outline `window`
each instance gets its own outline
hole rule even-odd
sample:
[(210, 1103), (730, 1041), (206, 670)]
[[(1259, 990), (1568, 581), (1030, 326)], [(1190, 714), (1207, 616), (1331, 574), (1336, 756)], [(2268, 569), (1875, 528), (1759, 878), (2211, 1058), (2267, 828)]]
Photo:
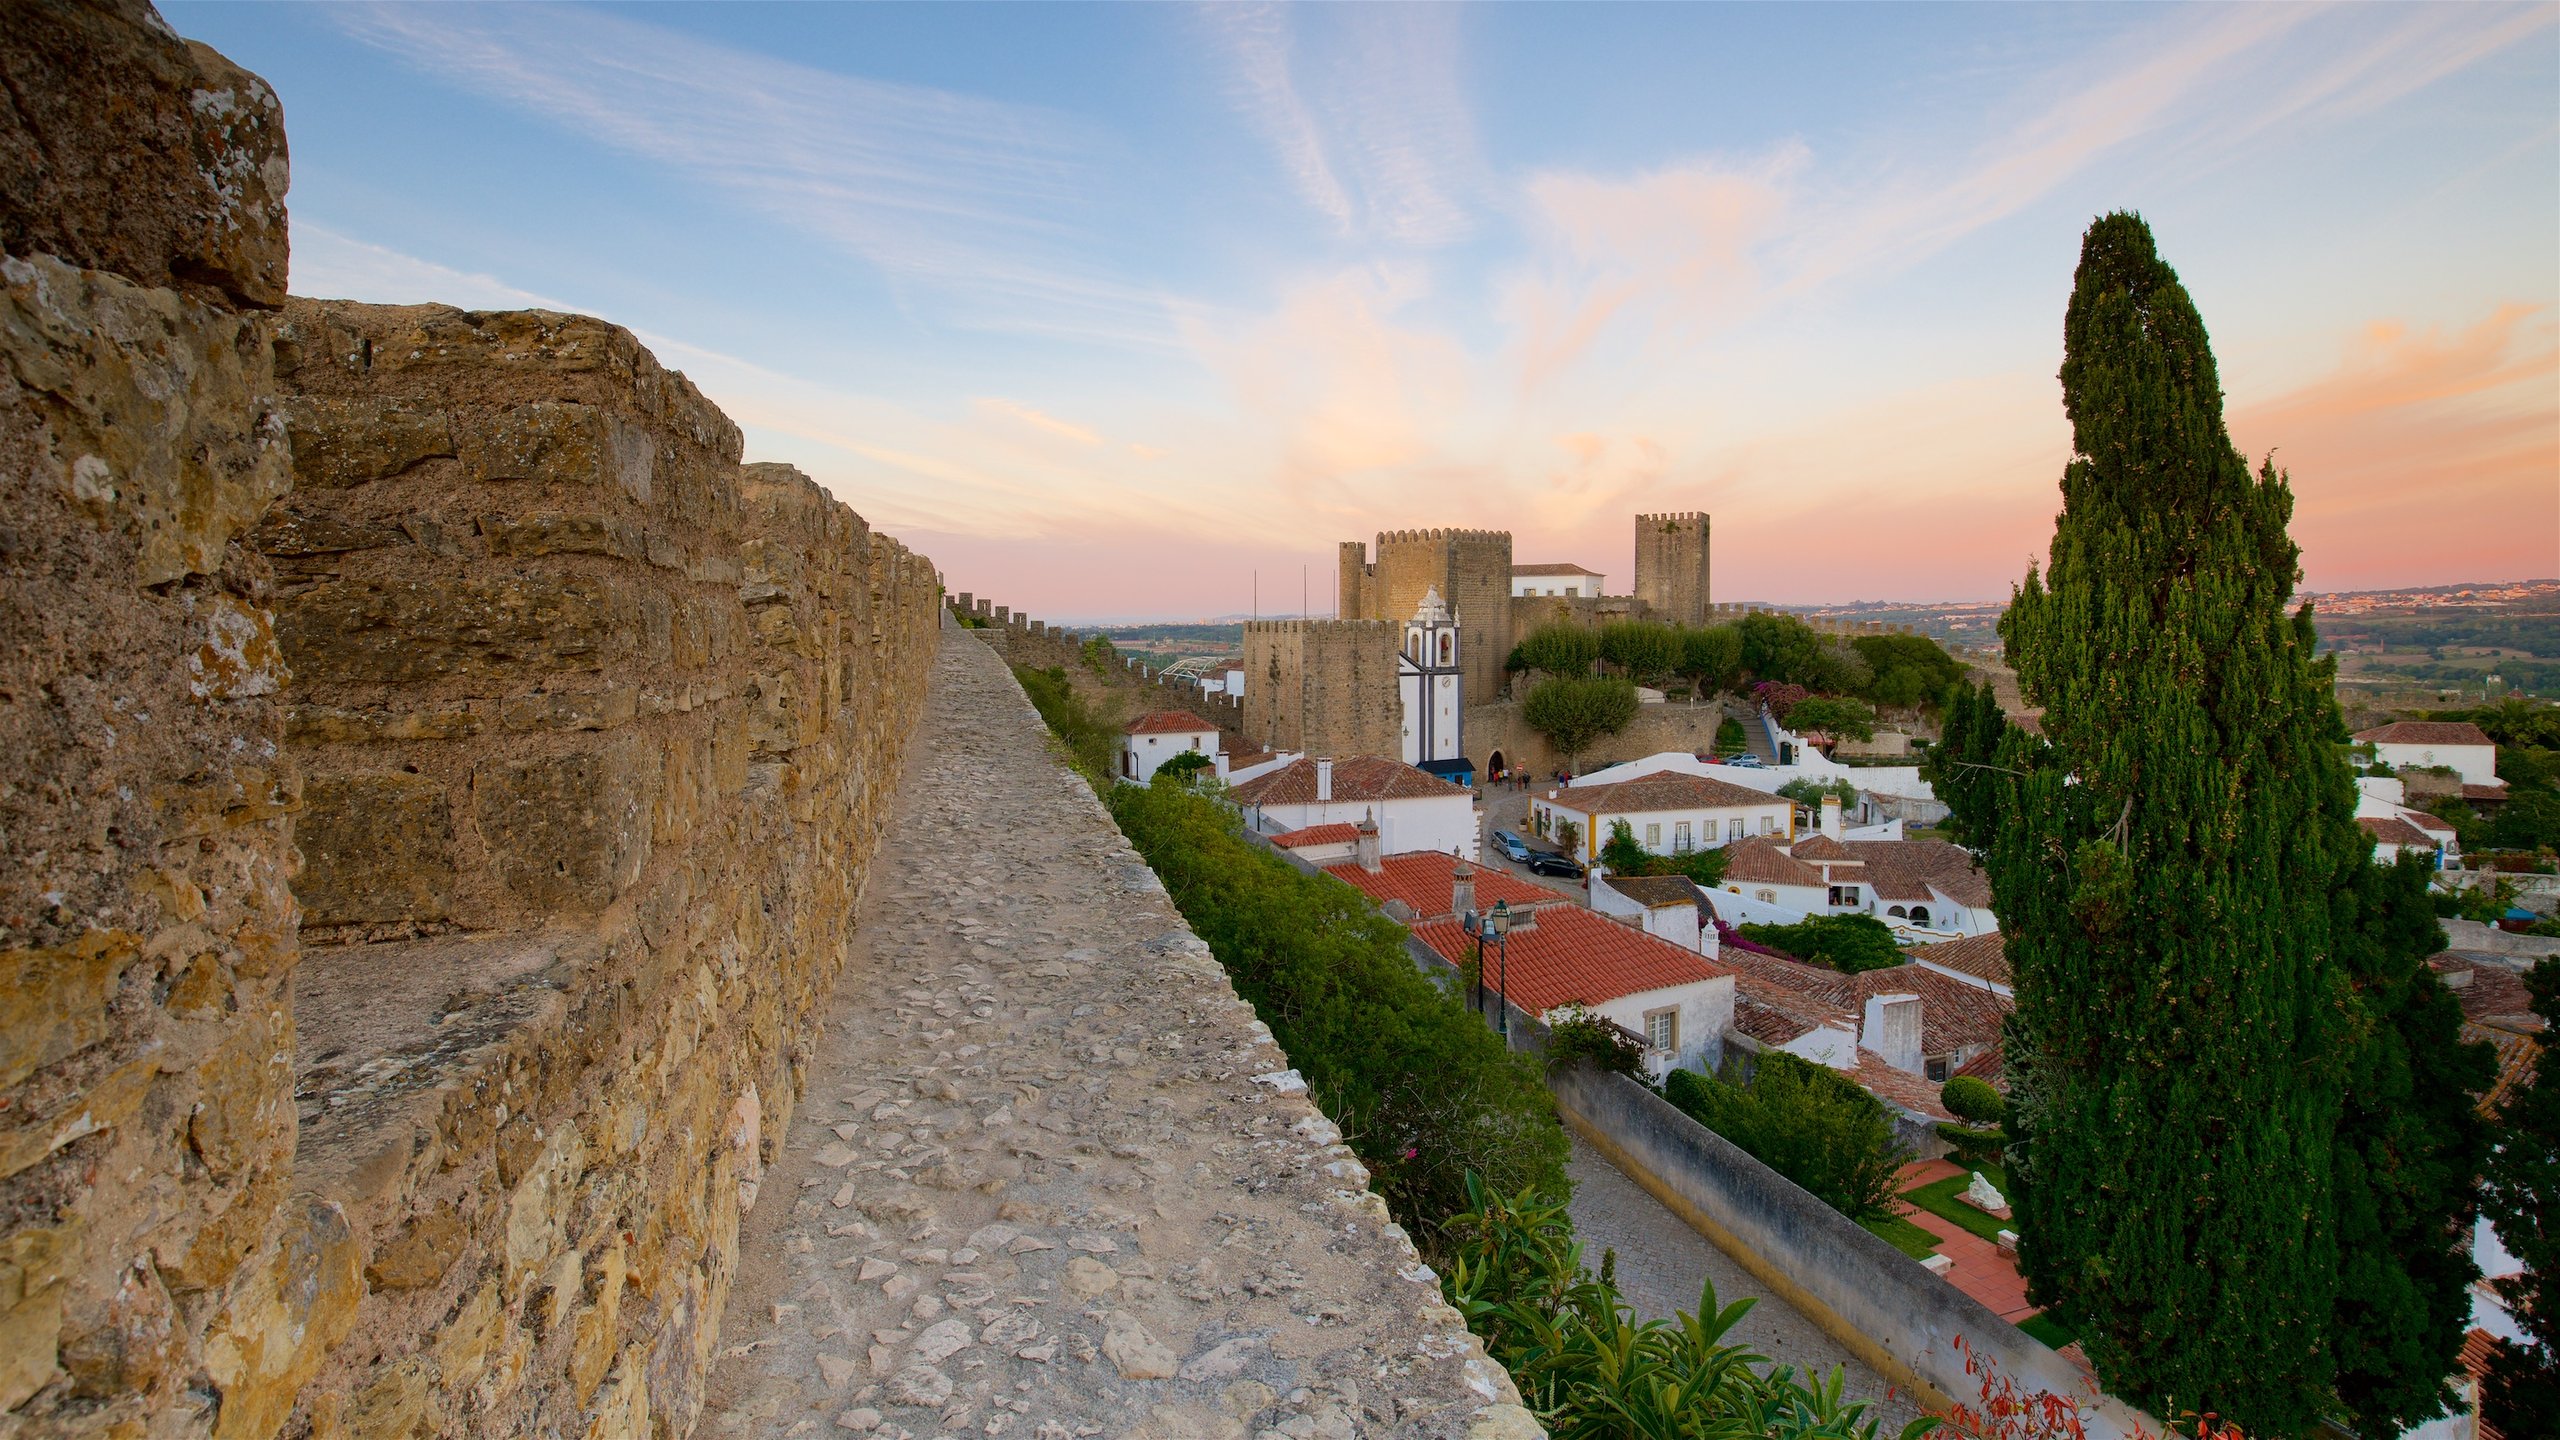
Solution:
[(1762, 888), (1755, 892), (1756, 898), (1764, 903), (1776, 903), (1777, 897), (1774, 889)]
[(1930, 923), (1930, 914), (1925, 906), (1912, 906), (1909, 917), (1917, 924), (1926, 926)]
[(1443, 632), (1440, 638), (1439, 649), (1439, 665), (1446, 666), (1452, 664), (1454, 657), (1454, 636)]
[(1740, 817), (1734, 817), (1729, 820), (1727, 830), (1727, 837), (1729, 841), (1737, 841), (1744, 838), (1744, 820)]
[(1675, 853), (1687, 854), (1695, 848), (1691, 822), (1684, 821), (1674, 823), (1674, 841)]
[(1852, 885), (1834, 885), (1829, 888), (1830, 904), (1835, 907), (1856, 907), (1860, 904), (1859, 887)]
[(1893, 917), (1907, 918), (1908, 913), (1905, 907), (1898, 905), (1890, 907), (1888, 914)]
[(1646, 1013), (1644, 1017), (1647, 1044), (1653, 1050), (1667, 1052), (1676, 1050), (1678, 1042), (1676, 1010), (1666, 1009)]
[(1764, 836), (1776, 833), (1777, 823), (1777, 817), (1771, 815), (1763, 814), (1759, 820), (1759, 833)]
[(1944, 1083), (1949, 1077), (1949, 1066), (1946, 1057), (1926, 1060), (1924, 1067), (1926, 1077), (1929, 1081)]
[(1661, 825), (1657, 822), (1648, 822), (1645, 827), (1644, 843), (1647, 850), (1659, 852), (1661, 839)]

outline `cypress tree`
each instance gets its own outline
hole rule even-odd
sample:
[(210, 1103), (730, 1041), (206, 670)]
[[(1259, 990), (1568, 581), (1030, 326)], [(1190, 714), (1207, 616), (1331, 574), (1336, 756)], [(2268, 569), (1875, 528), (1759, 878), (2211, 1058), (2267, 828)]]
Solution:
[(2008, 1063), (2019, 1136), (2010, 1171), (2032, 1295), (2071, 1307), (2103, 1383), (2167, 1416), (2210, 1410), (2261, 1436), (2304, 1434), (2333, 1406), (2332, 1316), (2337, 1284), (2333, 1145), (2342, 1112), (2342, 1044), (2357, 1035), (2356, 1004), (2332, 947), (2331, 889), (2355, 851), (2350, 781), (2335, 733), (2329, 666), (2315, 659), (2310, 615), (2284, 609), (2299, 572), (2287, 479), (2269, 465), (2254, 474), (2227, 437), (2215, 365), (2199, 315), (2139, 217), (2114, 213), (2087, 232), (2066, 320), (2062, 386), (2075, 441), (2047, 566), (2019, 586), (2001, 629), (2026, 698), (2044, 707), (2041, 739), (2004, 724), (1984, 753), (1979, 696), (1962, 708), (1972, 784), (1949, 793), (1964, 833), (1983, 842), (2017, 984)]
[(2332, 1330), (2339, 1408), (2360, 1435), (2392, 1437), (2453, 1409), (2458, 1400), (2450, 1385), (2470, 1312), (2470, 1285), (2480, 1274), (2471, 1254), (2479, 1175), (2490, 1151), (2490, 1127), (2475, 1103), (2495, 1076), (2495, 1052), (2461, 1040), (2462, 1013), (2457, 998), (2425, 963), (2444, 943), (2426, 892), (2432, 865), (2414, 855), (2386, 867), (2371, 863), (2369, 840), (2356, 836), (2332, 895), (2332, 926), (2342, 967), (2357, 996), (2363, 1032), (2349, 1050), (2345, 1108), (2336, 1140), (2335, 1201), (2340, 1267)]
[(2489, 1165), (2487, 1206), (2502, 1244), (2524, 1267), (2522, 1273), (2495, 1282), (2511, 1314), (2521, 1323), (2528, 1344), (2501, 1339), (2492, 1355), (2483, 1398), (2482, 1419), (2516, 1440), (2539, 1433), (2560, 1413), (2560, 1295), (2551, 1285), (2560, 1275), (2560, 958), (2546, 957), (2527, 976), (2534, 1011), (2547, 1023), (2534, 1073), (2509, 1094), (2500, 1111), (2496, 1155)]

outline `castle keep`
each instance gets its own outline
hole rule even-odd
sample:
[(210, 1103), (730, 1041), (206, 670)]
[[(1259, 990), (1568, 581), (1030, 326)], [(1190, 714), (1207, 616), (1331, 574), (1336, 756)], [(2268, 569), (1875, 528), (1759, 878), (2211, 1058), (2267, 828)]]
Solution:
[(1641, 611), (1650, 617), (1692, 627), (1706, 623), (1711, 607), (1709, 576), (1709, 516), (1698, 512), (1638, 515), (1635, 519), (1635, 564), (1634, 597)]
[[(1508, 532), (1455, 529), (1388, 531), (1377, 535), (1374, 562), (1360, 541), (1343, 542), (1339, 548), (1339, 618), (1394, 622), (1399, 625), (1411, 619), (1434, 588), (1467, 635), (1467, 645), (1461, 671), (1467, 694), (1485, 698), (1501, 694), (1504, 683), (1503, 663), (1513, 645), (1510, 588), (1513, 542)], [(1248, 671), (1248, 692), (1259, 672)], [(1392, 749), (1362, 753), (1395, 754)]]

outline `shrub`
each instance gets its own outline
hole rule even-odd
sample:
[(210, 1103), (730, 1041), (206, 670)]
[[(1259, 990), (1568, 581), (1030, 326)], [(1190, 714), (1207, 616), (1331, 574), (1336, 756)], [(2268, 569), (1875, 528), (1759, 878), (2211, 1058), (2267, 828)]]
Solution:
[[(1614, 1284), (1607, 1254), (1597, 1277), (1584, 1267), (1564, 1206), (1530, 1193), (1507, 1199), (1470, 1180), (1470, 1206), (1452, 1219), (1443, 1293), (1517, 1383), (1525, 1403), (1556, 1440), (1706, 1440), (1710, 1437), (1764, 1437), (1768, 1440), (1874, 1440), (1877, 1429), (1863, 1402), (1843, 1402), (1836, 1369), (1828, 1380), (1807, 1377), (1784, 1365), (1757, 1370), (1764, 1358), (1721, 1339), (1753, 1306), (1750, 1299), (1719, 1307), (1711, 1279), (1703, 1285), (1698, 1309), (1667, 1320), (1639, 1320)], [(1905, 1440), (1918, 1440), (1929, 1421), (1905, 1427)]]
[(1619, 1027), (1577, 1004), (1565, 1006), (1550, 1022), (1544, 1052), (1545, 1066), (1551, 1072), (1586, 1064), (1604, 1072), (1640, 1078), (1646, 1047)]
[(1935, 1127), (1937, 1135), (1950, 1145), (1952, 1160), (1968, 1169), (2003, 1164), (2009, 1139), (2003, 1130), (1950, 1124), (1941, 1124)]
[(1967, 1075), (1957, 1075), (1949, 1079), (1942, 1088), (1940, 1099), (1950, 1113), (1979, 1125), (1996, 1126), (2005, 1123), (2006, 1103), (1993, 1086), (1978, 1077)]
[(1815, 697), (1801, 701), (1788, 709), (1780, 719), (1792, 730), (1820, 732), (1836, 738), (1863, 741), (1873, 740), (1875, 712), (1863, 702), (1849, 698)]
[(1814, 916), (1792, 925), (1745, 924), (1739, 928), (1744, 937), (1797, 958), (1824, 964), (1850, 974), (1896, 966), (1906, 961), (1889, 928), (1869, 915)]
[(1062, 666), (1037, 669), (1016, 666), (1012, 671), (1025, 693), (1062, 746), (1071, 766), (1097, 787), (1109, 785), (1118, 739), (1115, 726), (1074, 691)]
[(1244, 839), (1232, 809), (1172, 787), (1116, 786), (1106, 796), (1113, 816), (1307, 1081), (1312, 1095), (1371, 1171), (1373, 1186), (1421, 1244), (1433, 1245), (1441, 1219), (1466, 1207), (1465, 1176), (1474, 1171), (1498, 1188), (1568, 1195), (1567, 1142), (1535, 1063), (1504, 1045), (1451, 991), (1414, 968), (1403, 928), (1379, 916), (1360, 893), (1332, 877), (1306, 874)]
[(1083, 642), (1080, 652), (1085, 664), (1098, 675), (1110, 676), (1119, 666), (1119, 657), (1115, 646), (1107, 636), (1095, 635)]
[(1727, 755), (1740, 753), (1748, 749), (1748, 742), (1742, 725), (1736, 720), (1728, 716), (1719, 723), (1716, 733), (1715, 746), (1716, 753)]
[(1622, 677), (1560, 676), (1542, 681), (1524, 700), (1520, 718), (1571, 762), (1584, 750), (1601, 738), (1623, 731), (1638, 713), (1639, 701), (1632, 683)]
[(1670, 1072), (1663, 1093), (1674, 1105), (1851, 1219), (1864, 1220), (1890, 1213), (1903, 1154), (1883, 1105), (1854, 1084), (1824, 1067), (1778, 1051), (1758, 1055), (1756, 1071), (1747, 1087), (1686, 1071)]

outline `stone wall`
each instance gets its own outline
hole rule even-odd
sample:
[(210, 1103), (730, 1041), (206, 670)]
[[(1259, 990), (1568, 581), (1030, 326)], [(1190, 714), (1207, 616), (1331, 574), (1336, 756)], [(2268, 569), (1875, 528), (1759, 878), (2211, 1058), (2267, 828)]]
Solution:
[(1400, 626), (1381, 620), (1294, 621), (1248, 621), (1244, 635), (1243, 732), (1248, 744), (1263, 750), (1292, 750), (1330, 757), (1400, 756), (1402, 723), (1397, 674)]
[(334, 1208), (294, 1194), (290, 1064), (295, 925), (290, 893), (294, 772), (280, 752), (282, 671), (266, 615), (268, 565), (241, 538), (290, 478), (272, 395), (268, 340), (285, 284), (285, 153), (277, 101), (265, 84), (170, 33), (144, 6), (26, 2), (0, 28), (0, 456), (0, 872), (0, 1432), (36, 1435), (243, 1433), (318, 1362), (355, 1275), (347, 1225)]
[(1692, 626), (1704, 623), (1710, 611), (1710, 517), (1700, 511), (1636, 515), (1634, 523), (1635, 579), (1633, 597), (1652, 618)]
[(681, 1434), (692, 1422), (761, 1167), (797, 1099), (818, 1005), (842, 962), (863, 865), (877, 840), (940, 620), (932, 570), (786, 466), (741, 465), (737, 428), (623, 330), (585, 317), (292, 301), (276, 349), (297, 484), (257, 533), (276, 570), (276, 629), (295, 677), (288, 749), (305, 771), (299, 1181), (343, 1207), (366, 1266), (350, 1334), (302, 1397), (295, 1421), (317, 1435)]
[[(1717, 727), (1727, 712), (1720, 703), (1667, 702), (1640, 706), (1636, 717), (1624, 732), (1597, 741), (1576, 759), (1581, 772), (1666, 751), (1702, 752), (1713, 748)], [(1507, 767), (1527, 766), (1542, 777), (1564, 767), (1563, 757), (1522, 720), (1519, 701), (1468, 706), (1464, 723), (1470, 755), (1481, 765), (1491, 766), (1493, 753), (1500, 752)]]
[(35, 1437), (677, 1435), (689, 1426), (761, 1161), (796, 1100), (818, 1001), (833, 978), (940, 623), (932, 569), (785, 467), (740, 466), (737, 429), (621, 330), (579, 317), (286, 303), (283, 124), (272, 92), (135, 3), (31, 0), (0, 33), (0, 598), (0, 736), (9, 750), (0, 819), (0, 1433)]
[[(1035, 668), (1073, 668), (1088, 665), (1082, 648), (1090, 637), (1078, 630), (1051, 626), (963, 591), (948, 598), (953, 614), (978, 622), (969, 632), (1013, 665)], [(1197, 715), (1228, 733), (1243, 733), (1243, 707), (1233, 696), (1207, 692), (1197, 685), (1147, 664), (1143, 657), (1123, 653), (1117, 670), (1102, 677), (1106, 683), (1140, 692), (1130, 718), (1153, 711), (1178, 710)]]

